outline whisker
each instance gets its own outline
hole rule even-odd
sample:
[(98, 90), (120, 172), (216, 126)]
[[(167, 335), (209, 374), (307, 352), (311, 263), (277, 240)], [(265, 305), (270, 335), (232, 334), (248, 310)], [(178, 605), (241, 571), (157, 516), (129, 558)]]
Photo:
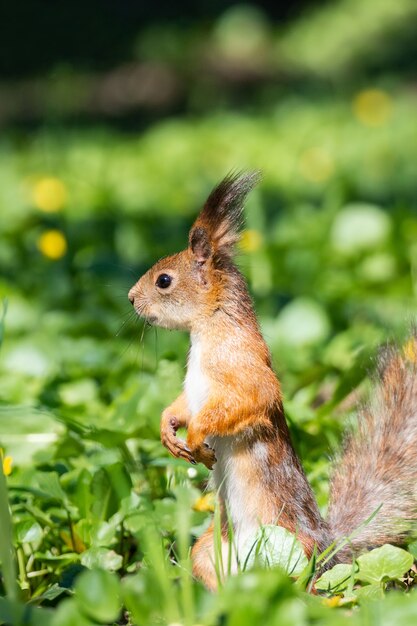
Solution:
[(124, 320), (119, 329), (115, 334), (115, 337), (118, 337), (121, 332), (126, 324), (132, 321), (132, 317), (131, 315), (125, 320)]
[[(119, 363), (132, 346), (137, 338), (137, 337), (136, 333), (130, 340), (128, 344), (120, 354), (119, 356), (116, 360), (114, 364), (110, 369), (110, 371), (114, 371), (115, 368)], [(134, 319), (134, 323), (137, 323), (140, 319), (136, 317)]]
[[(143, 320), (140, 335), (135, 334), (135, 339), (139, 339), (134, 360), (135, 364), (139, 363), (140, 354), (142, 350), (142, 356), (141, 365), (139, 369), (142, 374), (144, 370), (144, 359), (145, 347), (144, 336), (147, 324), (147, 320)], [(139, 322), (141, 318), (137, 318)]]
[(157, 328), (155, 325), (154, 329), (155, 339), (155, 366), (157, 369), (158, 363), (158, 335)]
[(112, 294), (112, 297), (120, 299), (122, 299), (122, 298), (127, 300), (128, 298), (127, 294), (129, 293), (126, 291), (124, 291), (118, 294)]
[(122, 322), (119, 328), (116, 332), (114, 336), (118, 336), (123, 328), (124, 328), (126, 324), (130, 323), (136, 316), (136, 314), (134, 310), (129, 310), (119, 316), (117, 321)]
[(116, 283), (99, 283), (98, 286), (111, 289), (113, 290), (124, 291), (127, 293), (132, 286), (132, 282), (131, 284), (130, 282), (126, 284)]
[(129, 308), (118, 316), (118, 319), (123, 319), (124, 317), (133, 315), (135, 316), (137, 315), (134, 309), (130, 307), (131, 308)]
[(130, 273), (136, 277), (140, 276), (140, 272), (137, 272), (139, 271), (133, 269), (132, 267), (121, 264), (115, 263), (109, 263), (108, 262), (107, 267), (111, 267), (115, 268), (129, 271)]
[(149, 325), (149, 324), (145, 319), (142, 327), (142, 331), (139, 346), (140, 344), (141, 350), (141, 363), (140, 370), (142, 374), (144, 372), (144, 368), (145, 348), (145, 343), (144, 338), (146, 331), (146, 330)]
[(144, 339), (144, 337), (146, 326), (148, 322), (145, 319), (142, 328), (142, 332), (140, 338), (140, 343), (142, 343)]

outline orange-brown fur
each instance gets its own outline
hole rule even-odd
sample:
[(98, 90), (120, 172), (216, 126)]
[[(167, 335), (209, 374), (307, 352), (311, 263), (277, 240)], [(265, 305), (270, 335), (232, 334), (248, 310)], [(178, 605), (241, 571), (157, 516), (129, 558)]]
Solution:
[[(297, 535), (309, 557), (315, 545), (322, 550), (334, 540), (350, 533), (370, 515), (379, 501), (368, 492), (367, 483), (373, 489), (389, 476), (393, 486), (385, 491), (392, 499), (383, 505), (382, 512), (339, 556), (339, 560), (348, 559), (351, 551), (389, 540), (403, 538), (406, 531), (394, 533), (392, 520), (397, 511), (399, 517), (410, 516), (410, 493), (394, 498), (393, 490), (410, 489), (411, 481), (391, 479), (397, 470), (408, 471), (407, 459), (416, 452), (417, 425), (405, 432), (400, 413), (396, 410), (398, 402), (415, 412), (417, 405), (417, 385), (414, 373), (415, 366), (391, 359), (377, 395), (382, 414), (382, 427), (375, 408), (365, 410), (359, 437), (351, 438), (332, 483), (332, 495), (328, 522), (322, 519), (312, 492), (292, 445), (283, 410), (280, 385), (272, 369), (269, 352), (261, 334), (244, 279), (232, 261), (244, 199), (257, 180), (256, 174), (226, 178), (211, 194), (190, 232), (188, 249), (159, 261), (130, 289), (129, 298), (139, 314), (161, 327), (183, 329), (190, 332), (192, 341), (185, 390), (163, 413), (161, 423), (161, 441), (172, 454), (193, 463), (201, 462), (211, 469), (223, 504), (223, 524), (226, 529), (229, 511), (236, 531), (243, 539), (261, 524), (279, 524)], [(211, 590), (216, 587), (217, 579), (214, 567), (213, 528), (209, 527), (192, 549), (194, 572)], [(186, 442), (175, 435), (180, 425), (188, 428)], [(158, 281), (161, 275), (168, 275), (171, 281), (168, 287), (160, 288)], [(365, 469), (364, 474), (357, 468), (358, 458)], [(227, 549), (227, 533), (224, 529), (223, 543)], [(416, 492), (413, 486), (413, 507), (416, 502)]]

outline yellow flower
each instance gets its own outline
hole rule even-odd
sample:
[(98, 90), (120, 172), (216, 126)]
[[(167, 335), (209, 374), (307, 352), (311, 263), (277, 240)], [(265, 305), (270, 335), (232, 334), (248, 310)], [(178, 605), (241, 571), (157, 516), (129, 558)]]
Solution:
[(327, 606), (331, 608), (334, 608), (340, 605), (342, 598), (340, 595), (335, 595), (335, 596), (324, 598), (322, 602)]
[(318, 146), (314, 146), (305, 150), (301, 155), (299, 165), (302, 175), (308, 180), (315, 183), (325, 182), (331, 175), (334, 169), (334, 164), (332, 158), (326, 150)]
[(4, 456), (3, 449), (0, 448), (0, 457), (2, 462), (3, 472), (5, 476), (9, 476), (11, 474), (12, 470), (12, 466), (13, 460), (11, 456)]
[(406, 359), (412, 363), (416, 363), (417, 362), (416, 343), (416, 339), (412, 338), (408, 340), (403, 349), (403, 353)]
[(200, 512), (214, 512), (215, 500), (214, 493), (210, 492), (203, 495), (197, 499), (193, 506), (193, 510)]
[(375, 89), (369, 89), (359, 92), (354, 99), (352, 105), (354, 113), (360, 122), (368, 126), (380, 126), (387, 122), (392, 112), (392, 100), (389, 94), (381, 90)]
[(262, 243), (262, 235), (259, 231), (252, 229), (248, 229), (243, 232), (239, 244), (241, 249), (247, 252), (255, 252), (261, 247)]
[(57, 260), (64, 256), (67, 250), (67, 242), (63, 233), (58, 230), (48, 230), (41, 234), (38, 240), (37, 245), (42, 254), (46, 257), (53, 260)]
[(34, 186), (32, 192), (33, 201), (36, 206), (43, 211), (48, 212), (55, 212), (60, 210), (65, 205), (67, 198), (67, 189), (63, 182), (57, 178), (53, 177), (44, 177), (37, 181)]

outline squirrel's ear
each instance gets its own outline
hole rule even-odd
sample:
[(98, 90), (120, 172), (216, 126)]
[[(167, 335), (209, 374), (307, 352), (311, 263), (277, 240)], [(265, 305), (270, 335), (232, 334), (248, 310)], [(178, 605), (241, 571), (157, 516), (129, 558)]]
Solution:
[(260, 173), (256, 171), (251, 173), (230, 175), (223, 179), (217, 187), (210, 194), (199, 216), (190, 231), (189, 242), (192, 251), (200, 258), (199, 262), (203, 263), (211, 256), (232, 256), (235, 245), (239, 238), (239, 229), (241, 222), (244, 202), (247, 195), (260, 179)]
[(210, 242), (209, 236), (205, 228), (198, 226), (194, 226), (190, 232), (189, 243), (191, 249), (193, 253), (198, 264), (202, 265), (208, 260), (212, 253), (212, 250)]

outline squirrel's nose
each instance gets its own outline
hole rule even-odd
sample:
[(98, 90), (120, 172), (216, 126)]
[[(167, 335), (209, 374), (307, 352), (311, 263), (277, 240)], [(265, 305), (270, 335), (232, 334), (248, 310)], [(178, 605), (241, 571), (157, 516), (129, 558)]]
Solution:
[(134, 305), (134, 302), (135, 298), (133, 292), (133, 290), (130, 290), (128, 294), (128, 298), (131, 304)]

